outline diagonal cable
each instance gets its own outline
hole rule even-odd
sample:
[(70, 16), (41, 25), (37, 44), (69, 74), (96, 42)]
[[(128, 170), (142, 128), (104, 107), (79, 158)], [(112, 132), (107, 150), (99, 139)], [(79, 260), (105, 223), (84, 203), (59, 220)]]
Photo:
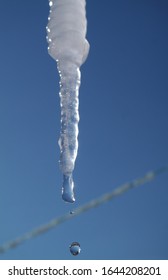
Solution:
[(15, 248), (25, 241), (35, 237), (44, 233), (64, 222), (73, 218), (78, 215), (91, 209), (97, 207), (106, 202), (111, 200), (116, 197), (121, 195), (131, 189), (137, 187), (153, 180), (160, 174), (166, 172), (168, 172), (168, 166), (164, 166), (164, 167), (158, 169), (154, 171), (151, 171), (147, 173), (143, 176), (132, 181), (128, 183), (126, 183), (118, 187), (114, 190), (99, 197), (90, 201), (82, 206), (75, 209), (72, 216), (68, 213), (52, 220), (46, 224), (43, 225), (36, 228), (31, 231), (26, 233), (20, 237), (17, 238), (0, 246), (0, 253), (3, 253), (10, 249)]

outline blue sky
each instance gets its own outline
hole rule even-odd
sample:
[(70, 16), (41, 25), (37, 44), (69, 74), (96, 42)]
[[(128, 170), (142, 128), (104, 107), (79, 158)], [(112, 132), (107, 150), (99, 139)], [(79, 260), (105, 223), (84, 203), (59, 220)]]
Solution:
[[(49, 8), (47, 0), (27, 1), (18, 0), (9, 2), (1, 1), (0, 6), (1, 39), (0, 52), (0, 128), (1, 132), (0, 143), (0, 244), (13, 239), (36, 227), (77, 207), (88, 201), (114, 189), (121, 184), (141, 176), (149, 170), (155, 169), (168, 163), (168, 112), (167, 108), (168, 100), (168, 51), (168, 2), (163, 0), (149, 0), (87, 1), (88, 32), (87, 37), (90, 44), (90, 51), (87, 61), (81, 68), (82, 78), (80, 94), (79, 150), (74, 174), (76, 198), (74, 206), (64, 203), (61, 198), (62, 175), (58, 167), (59, 153), (58, 141), (60, 128), (59, 86), (59, 80), (56, 64), (47, 52), (46, 29)], [(31, 240), (12, 250), (0, 255), (0, 259), (168, 259), (168, 218), (168, 174), (163, 174), (150, 183), (133, 190), (114, 200), (79, 216), (40, 236)], [(68, 247), (74, 241), (80, 242), (82, 251), (76, 258), (70, 254)]]

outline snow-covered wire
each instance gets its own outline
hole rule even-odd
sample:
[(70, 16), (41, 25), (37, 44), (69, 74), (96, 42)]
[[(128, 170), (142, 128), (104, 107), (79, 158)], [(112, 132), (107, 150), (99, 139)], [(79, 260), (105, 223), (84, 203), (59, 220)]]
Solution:
[(118, 187), (114, 190), (108, 193), (104, 194), (98, 198), (92, 200), (82, 206), (75, 209), (74, 208), (73, 215), (69, 213), (68, 213), (52, 220), (46, 224), (43, 225), (36, 228), (20, 237), (1, 246), (0, 247), (0, 253), (3, 253), (9, 250), (18, 246), (27, 240), (31, 239), (44, 233), (50, 230), (51, 229), (56, 227), (62, 223), (63, 223), (91, 209), (99, 206), (104, 203), (113, 199), (116, 197), (121, 195), (130, 190), (153, 180), (160, 174), (167, 172), (168, 172), (168, 166), (164, 166), (164, 167), (158, 169), (154, 171), (151, 171), (147, 173), (143, 176), (132, 181), (128, 183), (126, 183)]

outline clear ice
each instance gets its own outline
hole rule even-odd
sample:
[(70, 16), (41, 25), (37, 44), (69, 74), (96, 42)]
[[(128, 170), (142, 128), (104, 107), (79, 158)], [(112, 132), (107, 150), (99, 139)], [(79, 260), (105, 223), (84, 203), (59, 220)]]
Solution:
[(47, 31), (48, 51), (52, 58), (57, 61), (57, 66), (60, 77), (60, 95), (61, 117), (61, 129), (59, 141), (58, 141), (60, 149), (60, 158), (59, 162), (60, 168), (63, 174), (62, 194), (62, 198), (66, 201), (71, 203), (75, 201), (74, 192), (73, 172), (78, 150), (78, 133), (79, 111), (78, 112), (79, 102), (78, 98), (80, 83), (80, 67), (86, 59), (89, 51), (89, 44), (85, 37), (86, 35), (87, 24), (85, 6), (87, 1), (83, 0), (75, 0), (71, 1), (67, 0), (49, 0), (50, 12), (48, 20)]
[(74, 192), (74, 183), (72, 178), (72, 174), (70, 175), (63, 175), (63, 180), (62, 193), (62, 197), (64, 201), (72, 203), (75, 201)]
[(80, 83), (80, 71), (78, 67), (70, 63), (64, 62), (64, 67), (66, 63), (65, 70), (60, 70), (59, 63), (58, 61), (58, 68), (60, 76), (60, 95), (61, 117), (61, 129), (59, 141), (58, 141), (60, 149), (60, 158), (59, 165), (60, 163), (60, 168), (63, 174), (62, 197), (64, 200), (71, 203), (75, 201), (74, 192), (74, 184), (72, 174), (75, 165), (75, 161), (77, 156), (78, 146), (78, 133), (79, 111), (78, 109), (79, 105), (79, 99), (78, 99)]

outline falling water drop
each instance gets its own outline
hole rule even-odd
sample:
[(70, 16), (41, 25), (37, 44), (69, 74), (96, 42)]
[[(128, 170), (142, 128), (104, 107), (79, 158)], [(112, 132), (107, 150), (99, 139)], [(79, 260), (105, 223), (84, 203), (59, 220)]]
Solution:
[(69, 249), (70, 247), (70, 250), (71, 254), (75, 256), (79, 254), (81, 251), (80, 244), (78, 242), (74, 242), (70, 245)]

